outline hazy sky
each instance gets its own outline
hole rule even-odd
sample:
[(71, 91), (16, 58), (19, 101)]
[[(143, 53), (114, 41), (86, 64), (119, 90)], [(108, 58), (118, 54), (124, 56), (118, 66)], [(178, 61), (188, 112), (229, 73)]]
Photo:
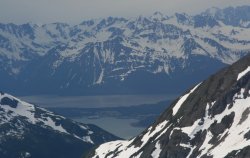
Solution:
[(46, 23), (57, 22), (67, 22), (75, 24), (79, 23), (85, 19), (96, 18), (110, 16), (122, 16), (131, 17), (141, 15), (149, 15), (156, 11), (160, 11), (165, 14), (171, 15), (175, 12), (185, 12), (193, 14), (203, 11), (207, 8), (215, 6), (221, 8), (231, 6), (236, 6), (246, 4), (250, 5), (250, 0), (0, 0), (0, 22), (5, 23), (11, 22), (20, 24), (21, 23), (32, 22), (40, 24)]

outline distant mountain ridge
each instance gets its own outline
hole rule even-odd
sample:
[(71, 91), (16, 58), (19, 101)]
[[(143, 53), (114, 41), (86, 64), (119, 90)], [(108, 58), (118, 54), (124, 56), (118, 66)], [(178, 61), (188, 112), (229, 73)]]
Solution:
[[(5, 90), (17, 94), (92, 94), (123, 93), (164, 93), (174, 89), (179, 92), (191, 85), (203, 79), (220, 68), (232, 63), (250, 51), (250, 41), (248, 37), (250, 36), (250, 6), (234, 7), (224, 9), (212, 8), (200, 14), (193, 16), (188, 15), (184, 13), (171, 16), (166, 16), (159, 12), (154, 13), (152, 16), (146, 17), (142, 16), (128, 19), (124, 18), (109, 17), (104, 19), (91, 20), (82, 22), (81, 24), (72, 26), (64, 23), (57, 23), (41, 25), (31, 24), (16, 25), (14, 24), (0, 24), (0, 63), (1, 87)], [(188, 84), (185, 85), (175, 84), (184, 81)], [(150, 85), (154, 82), (154, 86)], [(15, 91), (11, 87), (15, 87)]]
[(96, 158), (147, 158), (202, 158), (206, 157), (213, 158), (243, 158), (250, 157), (250, 124), (249, 126), (250, 119), (249, 115), (250, 103), (250, 54), (232, 65), (209, 77), (209, 78), (193, 87), (172, 103), (170, 107), (162, 113), (160, 117), (149, 127), (136, 137), (125, 141), (114, 141), (103, 144), (90, 153), (89, 157)]
[(47, 110), (20, 100), (8, 94), (1, 92), (0, 95), (0, 157), (5, 158), (54, 158), (56, 157), (61, 158), (70, 158), (83, 156), (96, 145), (109, 141), (119, 139), (119, 138), (94, 125), (88, 124), (78, 123), (59, 115), (57, 115)]

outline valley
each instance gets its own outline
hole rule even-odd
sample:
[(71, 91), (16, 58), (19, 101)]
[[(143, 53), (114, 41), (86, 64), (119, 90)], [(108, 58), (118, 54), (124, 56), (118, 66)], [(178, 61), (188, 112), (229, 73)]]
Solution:
[[(176, 12), (170, 15), (158, 11), (151, 13), (129, 17), (116, 14), (110, 16), (86, 19), (76, 23), (58, 22), (39, 23), (27, 22), (19, 23), (1, 21), (5, 14), (1, 14), (0, 18), (0, 158), (233, 158), (250, 158), (250, 3), (229, 6), (229, 1), (219, 0), (224, 3), (223, 8), (213, 7), (194, 13)], [(91, 14), (102, 10), (90, 7)], [(4, 5), (0, 3), (0, 12), (6, 12)], [(43, 12), (49, 10), (49, 6), (55, 0), (51, 0)], [(192, 10), (200, 5), (193, 1)], [(29, 1), (34, 4), (31, 8), (35, 7), (39, 1)], [(53, 9), (60, 8), (63, 0)], [(86, 0), (76, 3), (69, 2), (73, 6)], [(13, 14), (18, 8), (10, 10)], [(131, 7), (126, 12), (133, 12)], [(177, 6), (184, 4), (175, 2)], [(40, 18), (33, 12), (36, 19)], [(132, 7), (137, 2), (133, 1)]]
[(176, 94), (163, 94), (159, 95), (134, 95), (92, 96), (31, 96), (27, 96), (19, 97), (29, 102), (36, 104), (48, 109), (56, 113), (79, 122), (94, 124), (104, 129), (113, 134), (126, 139), (130, 138), (138, 134), (151, 124), (162, 111), (166, 109), (173, 99), (174, 100), (178, 95)]
[(93, 151), (91, 151), (88, 157), (93, 158), (99, 158), (112, 157), (121, 158), (125, 157), (130, 158), (138, 157), (143, 158), (149, 158), (153, 157), (162, 158), (170, 157), (191, 158), (203, 157), (222, 158), (238, 157), (239, 158), (246, 158), (250, 156), (250, 150), (249, 123), (250, 119), (249, 115), (250, 89), (250, 55), (247, 55), (230, 66), (219, 71), (205, 80), (187, 90), (186, 92), (177, 99), (157, 118), (155, 122), (140, 134), (131, 139), (125, 140), (118, 140), (105, 143), (101, 145)]

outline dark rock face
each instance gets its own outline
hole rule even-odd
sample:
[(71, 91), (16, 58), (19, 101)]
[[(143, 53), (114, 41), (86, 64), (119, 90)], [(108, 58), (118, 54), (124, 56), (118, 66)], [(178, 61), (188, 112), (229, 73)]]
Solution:
[(249, 146), (242, 149), (233, 151), (224, 158), (245, 158), (249, 157), (250, 153), (250, 147)]
[[(14, 99), (11, 99), (7, 97), (3, 97), (5, 98), (2, 98), (0, 103), (1, 105), (5, 105), (9, 106), (13, 108), (16, 108), (18, 104), (18, 101)], [(3, 94), (2, 92), (1, 95)]]
[(209, 130), (210, 130), (213, 135), (217, 135), (221, 134), (228, 128), (230, 128), (232, 123), (233, 123), (234, 117), (234, 112), (233, 112), (229, 115), (224, 116), (222, 120), (221, 119), (221, 123), (217, 123), (217, 121), (216, 121), (211, 125)]
[(55, 114), (42, 108), (24, 102), (14, 97), (7, 94), (1, 93), (0, 98), (0, 158), (15, 158), (19, 157), (26, 158), (56, 158), (54, 157), (63, 158), (71, 158), (84, 156), (95, 146), (108, 141), (120, 139), (119, 138), (94, 125), (89, 125), (78, 123)]
[(237, 26), (242, 26), (248, 28), (250, 27), (250, 25), (248, 24), (244, 25), (244, 21), (245, 22), (249, 20), (250, 20), (250, 14), (249, 16), (250, 7), (248, 6), (240, 6), (233, 8), (234, 7), (230, 7), (223, 9), (217, 9), (217, 11), (213, 15), (215, 19), (223, 21), (223, 23), (228, 24), (226, 25)]
[[(162, 113), (155, 123), (135, 138), (129, 141), (120, 141), (112, 143), (106, 143), (98, 147), (89, 157), (97, 158), (100, 155), (110, 154), (110, 157), (121, 157), (127, 154), (129, 158), (135, 156), (145, 158), (149, 157), (160, 158), (168, 158), (187, 157), (191, 158), (202, 157), (250, 157), (249, 150), (250, 141), (249, 140), (250, 136), (249, 131), (250, 127), (249, 123), (250, 93), (250, 54), (229, 67), (223, 69), (185, 93), (171, 105), (169, 109)], [(115, 144), (119, 144), (120, 147), (115, 148)], [(111, 155), (110, 151), (114, 151)]]

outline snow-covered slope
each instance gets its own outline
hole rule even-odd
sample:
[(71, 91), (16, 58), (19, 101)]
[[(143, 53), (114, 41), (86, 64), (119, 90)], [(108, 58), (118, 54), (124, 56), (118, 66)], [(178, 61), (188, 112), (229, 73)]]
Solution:
[(250, 116), (250, 68), (250, 54), (231, 66), (220, 71), (194, 87), (183, 95), (172, 104), (169, 109), (162, 113), (155, 123), (138, 136), (130, 140), (124, 141), (115, 141), (106, 143), (101, 145), (94, 151), (90, 155), (90, 157), (97, 158), (133, 158), (137, 157), (146, 158), (152, 157), (156, 158), (177, 157), (183, 158), (212, 157), (216, 158), (231, 157), (250, 157)]
[(10, 158), (15, 157), (47, 157), (69, 157), (67, 158), (75, 157), (79, 157), (87, 153), (90, 149), (99, 144), (107, 141), (119, 139), (118, 138), (93, 125), (78, 123), (55, 114), (47, 110), (25, 102), (5, 93), (0, 93), (0, 157)]
[[(250, 10), (246, 5), (243, 10), (240, 8), (229, 8), (222, 10), (218, 9), (210, 10), (195, 16), (190, 16), (186, 14), (176, 14), (173, 16), (166, 16), (158, 12), (154, 13), (152, 16), (144, 17), (142, 16), (128, 19), (111, 17), (100, 19), (85, 21), (78, 25), (72, 26), (62, 23), (58, 23), (48, 24), (40, 26), (32, 24), (17, 25), (13, 24), (0, 24), (0, 67), (1, 65), (0, 75), (3, 76), (1, 87), (7, 90), (9, 86), (15, 84), (16, 88), (15, 94), (18, 89), (22, 93), (24, 88), (29, 94), (39, 93), (76, 93), (80, 94), (87, 93), (105, 93), (110, 92), (123, 93), (138, 92), (138, 88), (142, 92), (166, 92), (168, 86), (173, 85), (175, 81), (185, 77), (188, 86), (189, 85), (196, 83), (216, 70), (226, 65), (234, 62), (250, 51), (250, 28), (245, 26), (250, 20), (248, 17)], [(230, 18), (243, 22), (234, 24), (227, 22)], [(157, 89), (152, 87), (145, 89), (152, 81)], [(178, 91), (182, 90), (187, 87), (182, 87), (174, 85)], [(194, 79), (187, 74), (191, 73), (197, 77)], [(163, 84), (157, 85), (163, 80), (168, 81)], [(235, 14), (225, 14), (230, 10)], [(137, 83), (143, 78), (144, 82)], [(199, 75), (202, 71), (203, 75)]]

